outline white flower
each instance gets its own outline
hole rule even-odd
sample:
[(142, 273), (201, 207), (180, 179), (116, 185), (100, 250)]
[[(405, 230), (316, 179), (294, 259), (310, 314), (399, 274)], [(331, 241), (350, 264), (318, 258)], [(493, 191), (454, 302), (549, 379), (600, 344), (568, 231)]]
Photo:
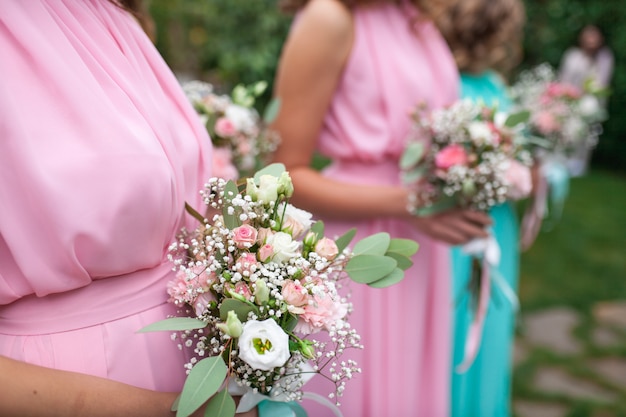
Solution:
[(299, 209), (290, 204), (283, 204), (279, 209), (279, 216), (284, 216), (284, 220), (282, 230), (292, 235), (296, 239), (300, 237), (309, 230), (313, 222), (312, 219), (312, 214), (304, 210)]
[(290, 259), (299, 255), (298, 248), (299, 250), (299, 242), (293, 240), (290, 234), (282, 232), (278, 232), (268, 237), (266, 243), (271, 245), (273, 249), (272, 261), (279, 263), (282, 262), (286, 262)]
[(236, 126), (237, 130), (245, 132), (249, 132), (255, 129), (256, 123), (254, 116), (248, 108), (234, 104), (230, 104), (225, 111), (225, 116)]
[(478, 121), (474, 121), (468, 124), (468, 132), (473, 142), (480, 146), (480, 145), (494, 142), (493, 141), (493, 133), (491, 129), (488, 124), (483, 122)]
[(240, 358), (253, 368), (268, 371), (278, 367), (283, 366), (290, 357), (289, 348), (289, 337), (273, 319), (267, 319), (263, 321), (251, 320), (245, 323), (243, 327), (243, 331), (239, 339), (239, 354)]
[[(274, 176), (270, 175), (262, 175), (259, 180), (259, 186), (254, 185), (255, 191), (252, 195), (256, 196), (256, 200), (266, 204), (277, 201), (278, 197), (278, 178)], [(250, 187), (250, 182), (248, 184)]]
[(601, 113), (601, 108), (599, 102), (595, 96), (589, 95), (584, 95), (580, 100), (578, 106), (580, 112), (582, 116), (588, 118), (592, 118), (597, 115)]

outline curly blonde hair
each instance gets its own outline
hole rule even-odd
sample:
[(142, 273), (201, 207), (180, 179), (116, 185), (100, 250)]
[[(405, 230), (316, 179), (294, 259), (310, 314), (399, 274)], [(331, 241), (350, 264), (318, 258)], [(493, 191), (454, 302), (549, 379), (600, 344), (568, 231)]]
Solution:
[(492, 69), (507, 75), (520, 61), (522, 54), (522, 46), (523, 30), (526, 18), (524, 6), (521, 0), (456, 0), (455, 4), (450, 5), (446, 13), (440, 15), (436, 22), (441, 32), (448, 43), (456, 61), (459, 70), (472, 73), (478, 73), (488, 69)]

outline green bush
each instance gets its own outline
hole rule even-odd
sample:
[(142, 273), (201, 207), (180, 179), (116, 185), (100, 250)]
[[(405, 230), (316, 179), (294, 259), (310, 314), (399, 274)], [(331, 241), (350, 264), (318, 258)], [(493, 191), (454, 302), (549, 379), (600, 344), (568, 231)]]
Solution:
[(527, 22), (525, 33), (525, 59), (521, 68), (527, 68), (546, 61), (557, 68), (564, 50), (576, 43), (579, 31), (585, 24), (592, 23), (598, 25), (604, 33), (608, 45), (615, 55), (615, 69), (611, 87), (612, 91), (608, 106), (610, 119), (604, 124), (604, 132), (593, 155), (592, 165), (618, 170), (626, 170), (626, 115), (625, 111), (626, 75), (626, 63), (621, 55), (626, 45), (626, 31), (623, 24), (626, 18), (626, 9), (620, 1), (572, 0), (526, 0)]
[[(234, 84), (265, 80), (272, 84), (280, 51), (292, 19), (279, 11), (276, 0), (151, 0), (149, 6), (157, 27), (157, 46), (173, 69), (180, 74), (214, 83), (225, 91), (230, 90)], [(528, 15), (525, 40), (525, 59), (520, 69), (531, 67), (543, 62), (557, 66), (564, 51), (576, 42), (578, 32), (586, 23), (595, 23), (603, 29), (608, 43), (617, 58), (612, 87), (613, 93), (609, 100), (610, 119), (604, 125), (605, 131), (595, 152), (592, 164), (606, 168), (626, 170), (626, 138), (622, 137), (626, 129), (625, 105), (626, 81), (626, 64), (620, 55), (626, 44), (626, 32), (622, 22), (626, 22), (626, 8), (617, 0), (600, 1), (594, 0), (525, 0)], [(268, 93), (260, 99), (259, 106), (265, 105), (272, 89), (268, 89)]]

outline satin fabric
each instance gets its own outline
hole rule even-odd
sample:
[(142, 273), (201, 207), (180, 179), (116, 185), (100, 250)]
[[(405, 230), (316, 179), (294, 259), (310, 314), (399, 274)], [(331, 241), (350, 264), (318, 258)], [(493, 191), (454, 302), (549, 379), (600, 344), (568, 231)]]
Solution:
[[(509, 300), (492, 281), (491, 297), (484, 323), (482, 338), (478, 353), (470, 368), (465, 373), (457, 373), (454, 368), (463, 361), (467, 333), (474, 316), (473, 310), (470, 306), (470, 296), (467, 290), (471, 268), (471, 257), (462, 252), (461, 247), (454, 247), (451, 253), (452, 275), (452, 292), (455, 302), (453, 320), (453, 349), (452, 358), (453, 366), (451, 378), (451, 412), (453, 417), (506, 417), (511, 415), (510, 404), (512, 352), (515, 318), (515, 312)], [(493, 208), (490, 212), (493, 223), (492, 232), (501, 249), (501, 255), (498, 272), (512, 290), (516, 291), (519, 272), (519, 227), (513, 204), (507, 203)], [(506, 110), (510, 105), (505, 86), (497, 74), (490, 71), (477, 75), (461, 74), (461, 97), (476, 100), (481, 100), (488, 105), (495, 105), (502, 110)]]
[(167, 332), (137, 334), (138, 329), (176, 313), (167, 301), (166, 284), (173, 274), (165, 253), (181, 226), (192, 226), (184, 212), (184, 202), (202, 207), (198, 192), (211, 172), (210, 139), (166, 64), (131, 15), (107, 0), (4, 0), (0, 9), (0, 256), (0, 354), (39, 365), (95, 375), (150, 389), (173, 391), (182, 389), (186, 357)]
[[(458, 93), (458, 74), (449, 50), (434, 26), (424, 20), (417, 20), (418, 12), (405, 2), (403, 7), (392, 4), (372, 5), (354, 10), (354, 41), (351, 53), (325, 118), (319, 141), (319, 150), (335, 161), (323, 173), (337, 181), (359, 184), (400, 185), (398, 162), (410, 130), (410, 113), (415, 106), (423, 104), (432, 109), (453, 103)], [(350, 322), (362, 337), (364, 350), (349, 350), (340, 360), (355, 359), (363, 371), (347, 383), (345, 393), (339, 400), (344, 416), (373, 417), (390, 416), (443, 417), (448, 415), (449, 402), (450, 310), (449, 267), (449, 248), (421, 234), (408, 222), (387, 218), (379, 218), (366, 221), (336, 221), (324, 219), (327, 236), (338, 236), (354, 226), (358, 228), (357, 239), (382, 231), (388, 232), (394, 237), (414, 239), (420, 243), (420, 250), (413, 259), (415, 263), (401, 283), (386, 289), (376, 289), (357, 284), (348, 284), (354, 309)], [(335, 387), (327, 381), (317, 377), (304, 388), (326, 396)], [(331, 416), (330, 411), (304, 403), (310, 416)]]

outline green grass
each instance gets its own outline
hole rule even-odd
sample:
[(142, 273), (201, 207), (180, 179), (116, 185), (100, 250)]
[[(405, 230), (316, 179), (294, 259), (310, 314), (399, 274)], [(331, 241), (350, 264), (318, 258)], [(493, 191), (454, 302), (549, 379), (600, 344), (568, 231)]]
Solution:
[(561, 220), (550, 231), (541, 232), (534, 244), (528, 251), (522, 254), (521, 265), (520, 297), (524, 311), (558, 305), (567, 305), (587, 313), (593, 304), (601, 300), (626, 299), (626, 176), (607, 172), (591, 172), (586, 177), (571, 179), (570, 191)]
[[(626, 329), (612, 328), (622, 342), (610, 347), (595, 346), (590, 334), (598, 324), (592, 315), (593, 307), (597, 302), (626, 300), (626, 175), (600, 171), (593, 171), (584, 177), (572, 179), (570, 192), (562, 218), (550, 231), (541, 232), (533, 246), (522, 255), (521, 264), (520, 289), (521, 313), (558, 306), (573, 308), (582, 318), (573, 335), (582, 343), (583, 350), (581, 354), (566, 356), (538, 347), (528, 347), (528, 357), (514, 369), (513, 392), (514, 399), (541, 403), (558, 404), (568, 409), (564, 417), (626, 417), (626, 387), (617, 386), (594, 372), (587, 364), (594, 358), (611, 357), (626, 358)], [(618, 395), (618, 401), (606, 404), (538, 391), (533, 382), (535, 374), (542, 367), (559, 368), (574, 377), (593, 383)]]

